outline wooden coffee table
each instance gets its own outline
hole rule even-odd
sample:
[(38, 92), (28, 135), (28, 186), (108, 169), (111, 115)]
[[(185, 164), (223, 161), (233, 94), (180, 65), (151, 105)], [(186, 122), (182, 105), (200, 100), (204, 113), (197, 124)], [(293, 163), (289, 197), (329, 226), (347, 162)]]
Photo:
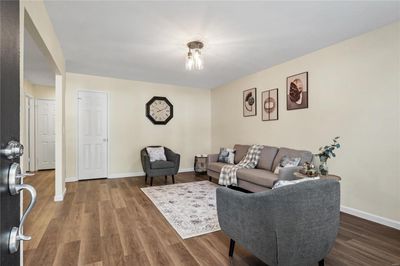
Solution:
[[(320, 179), (332, 179), (337, 181), (341, 181), (341, 177), (337, 175), (329, 174), (327, 175), (319, 175)], [(305, 175), (299, 172), (295, 172), (294, 174), (297, 178), (301, 179), (302, 178), (310, 178), (310, 176)]]

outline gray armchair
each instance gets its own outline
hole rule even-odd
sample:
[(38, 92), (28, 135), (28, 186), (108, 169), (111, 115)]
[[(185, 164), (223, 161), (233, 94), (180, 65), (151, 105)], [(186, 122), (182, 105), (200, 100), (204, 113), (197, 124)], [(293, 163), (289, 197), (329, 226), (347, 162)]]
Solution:
[[(153, 177), (161, 176), (165, 176), (165, 183), (167, 180), (167, 176), (171, 175), (173, 183), (175, 183), (174, 175), (178, 173), (180, 162), (180, 154), (175, 153), (171, 150), (165, 147), (164, 148), (167, 161), (159, 161), (151, 162), (148, 154), (146, 148), (141, 150), (141, 159), (143, 170), (145, 173), (145, 183), (147, 183), (147, 178), (150, 177), (150, 184), (152, 187), (153, 181)], [(161, 147), (159, 146), (149, 146), (152, 147)]]
[(311, 265), (318, 263), (324, 266), (324, 259), (334, 244), (339, 226), (340, 200), (340, 183), (333, 180), (316, 180), (283, 187), (263, 192), (249, 194), (223, 187), (217, 188), (217, 209), (219, 221), (221, 228), (231, 239), (230, 243), (229, 256), (232, 257), (236, 241), (260, 259), (269, 265)]

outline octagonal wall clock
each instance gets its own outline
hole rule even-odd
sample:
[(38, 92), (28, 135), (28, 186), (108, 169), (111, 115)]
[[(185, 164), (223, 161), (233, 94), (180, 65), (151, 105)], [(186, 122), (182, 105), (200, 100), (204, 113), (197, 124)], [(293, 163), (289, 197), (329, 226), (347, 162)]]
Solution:
[(146, 115), (147, 117), (153, 124), (158, 125), (164, 125), (168, 123), (173, 117), (173, 106), (169, 100), (165, 97), (156, 96), (152, 98), (146, 103)]

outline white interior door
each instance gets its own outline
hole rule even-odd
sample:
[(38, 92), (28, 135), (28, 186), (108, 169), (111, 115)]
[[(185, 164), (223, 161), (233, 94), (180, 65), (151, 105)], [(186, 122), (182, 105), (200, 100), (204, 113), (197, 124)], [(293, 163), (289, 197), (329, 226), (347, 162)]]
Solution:
[(108, 176), (108, 100), (106, 93), (99, 92), (79, 91), (78, 94), (78, 180), (101, 178), (104, 178)]
[(46, 100), (38, 99), (36, 102), (36, 112), (37, 116), (36, 123), (36, 167), (38, 170), (49, 169), (55, 169), (55, 111), (56, 107), (55, 100)]

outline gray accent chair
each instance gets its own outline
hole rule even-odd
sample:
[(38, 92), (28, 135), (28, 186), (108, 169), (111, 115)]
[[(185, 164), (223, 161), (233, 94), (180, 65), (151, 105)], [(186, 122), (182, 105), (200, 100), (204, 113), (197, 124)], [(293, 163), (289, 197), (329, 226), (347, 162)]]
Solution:
[[(166, 157), (168, 161), (160, 161), (150, 162), (150, 158), (145, 147), (141, 151), (141, 161), (143, 169), (145, 173), (145, 183), (147, 183), (147, 178), (150, 177), (150, 184), (152, 187), (153, 181), (153, 177), (161, 176), (165, 176), (165, 182), (167, 182), (167, 178), (169, 175), (173, 177), (172, 178), (173, 183), (175, 183), (175, 179), (174, 176), (178, 173), (179, 169), (180, 161), (180, 154), (173, 152), (171, 149), (164, 147)], [(160, 146), (148, 146), (151, 147), (162, 147)]]
[(318, 263), (324, 266), (324, 259), (332, 248), (338, 232), (340, 217), (340, 183), (334, 180), (316, 180), (286, 186), (267, 191), (255, 193), (245, 193), (224, 187), (217, 188), (216, 196), (218, 217), (221, 229), (231, 238), (229, 256), (232, 257), (236, 241), (268, 265), (313, 265)]

